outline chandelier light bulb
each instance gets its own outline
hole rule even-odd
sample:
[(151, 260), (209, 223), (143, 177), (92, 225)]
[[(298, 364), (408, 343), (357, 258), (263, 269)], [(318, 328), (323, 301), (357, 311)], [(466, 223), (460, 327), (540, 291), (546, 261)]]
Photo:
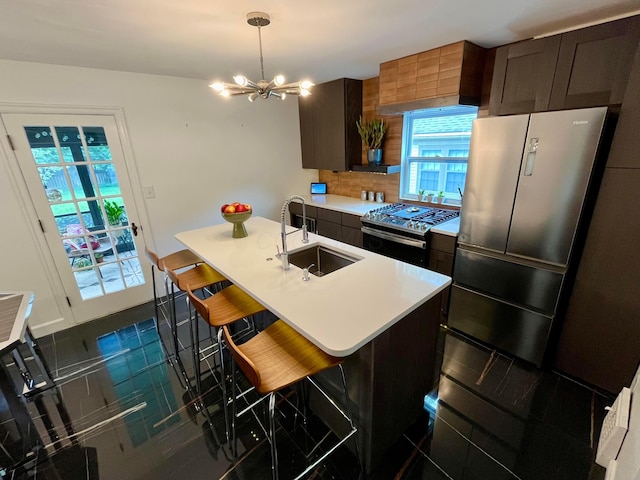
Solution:
[(308, 80), (302, 80), (299, 85), (301, 90), (307, 90), (307, 94), (309, 94), (308, 90), (315, 85), (310, 81)]
[(253, 92), (248, 96), (248, 100), (251, 102), (258, 98), (258, 94), (257, 92)]
[(230, 96), (230, 92), (228, 90), (224, 89), (221, 92), (220, 90), (220, 95), (224, 97), (228, 97)]
[(274, 77), (273, 82), (276, 86), (280, 86), (284, 84), (285, 80), (285, 77), (282, 75), (278, 75)]
[(284, 92), (280, 94), (282, 95), (280, 96), (281, 100), (285, 100), (286, 96), (286, 93)]
[(237, 75), (233, 77), (233, 78), (236, 84), (240, 86), (246, 86), (248, 83), (248, 79), (243, 75)]
[(211, 88), (218, 92), (222, 92), (225, 88), (222, 82), (214, 82), (214, 83), (209, 85)]
[(301, 89), (300, 92), (300, 96), (301, 96), (305, 97), (310, 95), (311, 94), (309, 90), (305, 89)]

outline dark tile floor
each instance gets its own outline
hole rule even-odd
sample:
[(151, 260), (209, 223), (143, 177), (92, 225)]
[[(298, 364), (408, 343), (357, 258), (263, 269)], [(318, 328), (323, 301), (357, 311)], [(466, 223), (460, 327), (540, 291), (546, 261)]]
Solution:
[[(26, 404), (32, 430), (26, 433), (16, 426), (18, 419), (12, 417), (6, 402), (0, 402), (0, 437), (2, 444), (0, 478), (82, 480), (235, 479), (270, 479), (270, 449), (258, 424), (250, 416), (240, 425), (239, 459), (233, 460), (225, 438), (219, 390), (209, 376), (205, 382), (207, 415), (195, 408), (178, 364), (167, 362), (166, 351), (172, 351), (168, 326), (161, 320), (159, 338), (153, 318), (153, 307), (147, 305), (45, 337), (39, 341), (59, 388), (50, 390)], [(346, 449), (339, 450), (309, 477), (324, 479), (585, 480), (604, 480), (604, 470), (592, 462), (605, 408), (613, 399), (577, 384), (553, 372), (542, 371), (500, 355), (444, 329), (439, 340), (438, 385), (425, 399), (424, 413), (397, 442), (375, 472), (360, 473), (354, 456)], [(282, 478), (286, 479), (305, 462), (301, 448), (308, 443), (306, 435), (322, 435), (325, 428), (312, 418), (305, 431), (285, 420), (278, 436)], [(22, 460), (30, 446), (27, 437), (38, 438), (42, 446), (24, 467), (11, 471), (8, 467)], [(188, 325), (180, 326), (182, 347), (188, 347)], [(183, 351), (185, 371), (191, 376), (189, 349)], [(71, 422), (62, 421), (66, 411)], [(3, 359), (12, 373), (9, 358)]]

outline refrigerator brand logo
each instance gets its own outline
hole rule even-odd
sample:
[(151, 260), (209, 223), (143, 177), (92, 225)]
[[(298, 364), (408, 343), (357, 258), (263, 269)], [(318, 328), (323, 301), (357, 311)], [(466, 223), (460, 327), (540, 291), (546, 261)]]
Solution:
[(590, 123), (587, 121), (589, 120), (577, 120), (572, 122), (574, 123), (572, 124), (577, 125), (582, 125)]

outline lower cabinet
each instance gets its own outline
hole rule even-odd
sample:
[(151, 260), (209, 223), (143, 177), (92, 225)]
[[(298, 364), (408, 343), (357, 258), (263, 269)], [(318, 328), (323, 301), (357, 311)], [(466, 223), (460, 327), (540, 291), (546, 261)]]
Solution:
[(363, 248), (363, 235), (361, 229), (361, 223), (360, 216), (351, 214), (341, 213), (341, 234), (342, 242), (361, 248)]
[[(447, 235), (435, 233), (430, 233), (430, 245), (428, 265), (428, 269), (451, 277), (453, 273), (453, 266), (455, 254), (457, 238), (456, 236)], [(441, 319), (441, 323), (446, 323), (448, 312), (450, 292), (450, 286), (443, 291), (440, 313)]]
[(360, 215), (349, 214), (321, 208), (318, 208), (318, 234), (351, 245), (362, 248), (363, 244), (363, 239), (361, 229)]

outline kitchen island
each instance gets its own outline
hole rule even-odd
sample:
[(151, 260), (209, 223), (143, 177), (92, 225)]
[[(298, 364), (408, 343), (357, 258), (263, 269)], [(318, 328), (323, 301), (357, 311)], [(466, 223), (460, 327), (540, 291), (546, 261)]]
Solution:
[[(249, 236), (239, 239), (232, 238), (232, 226), (226, 223), (177, 234), (176, 238), (209, 264), (320, 348), (332, 355), (346, 357), (345, 369), (350, 386), (350, 393), (360, 430), (358, 434), (365, 470), (370, 471), (382, 459), (382, 455), (417, 417), (422, 407), (422, 398), (432, 387), (436, 338), (439, 322), (440, 292), (451, 283), (449, 277), (313, 234), (309, 235), (309, 244), (303, 244), (301, 231), (287, 236), (288, 249), (290, 253), (313, 244), (321, 244), (356, 258), (356, 262), (322, 277), (311, 276), (310, 281), (302, 281), (303, 270), (293, 265), (285, 271), (276, 255), (280, 241), (280, 223), (254, 216), (245, 223)], [(334, 372), (325, 372), (320, 379), (329, 390), (338, 390), (338, 379)], [(336, 428), (332, 419), (323, 417), (326, 422)], [(322, 417), (322, 411), (313, 410)]]

